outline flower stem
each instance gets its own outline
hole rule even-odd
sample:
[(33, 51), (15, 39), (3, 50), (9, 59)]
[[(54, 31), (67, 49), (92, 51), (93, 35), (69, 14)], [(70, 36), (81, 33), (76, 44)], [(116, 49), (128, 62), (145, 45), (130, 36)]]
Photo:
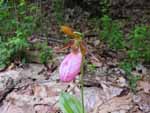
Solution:
[(80, 92), (81, 92), (82, 106), (82, 113), (85, 113), (84, 108), (84, 90), (83, 85), (84, 83), (83, 82), (84, 68), (84, 59), (85, 59), (83, 54), (82, 58), (81, 71), (80, 78), (81, 88)]

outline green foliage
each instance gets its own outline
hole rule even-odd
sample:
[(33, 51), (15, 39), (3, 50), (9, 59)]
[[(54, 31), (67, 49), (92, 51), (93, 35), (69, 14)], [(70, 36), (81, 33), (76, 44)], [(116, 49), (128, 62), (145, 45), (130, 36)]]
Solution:
[(135, 64), (132, 64), (132, 62), (124, 61), (120, 63), (120, 67), (124, 70), (126, 75), (129, 82), (130, 89), (134, 92), (136, 92), (137, 81), (141, 79), (139, 76), (132, 75), (132, 73), (131, 73), (134, 66), (135, 68)]
[(133, 69), (133, 64), (132, 64), (127, 61), (124, 61), (120, 63), (120, 67), (124, 70), (127, 75), (131, 75), (132, 67)]
[(94, 72), (96, 69), (96, 65), (94, 64), (87, 64), (87, 70), (90, 72)]
[(60, 96), (59, 101), (60, 107), (63, 113), (82, 113), (82, 107), (81, 103), (78, 99), (71, 95), (67, 93), (63, 92), (62, 92)]
[(8, 1), (5, 3), (7, 5), (1, 5), (0, 8), (0, 35), (4, 41), (5, 40), (9, 38), (9, 37), (13, 37), (14, 36), (16, 31), (23, 31), (26, 35), (27, 36), (32, 34), (33, 33), (33, 29), (34, 29), (36, 25), (34, 21), (35, 21), (34, 18), (35, 15), (33, 15), (35, 10), (33, 10), (33, 6), (32, 5), (30, 6), (29, 4), (29, 6), (23, 1), (25, 0), (22, 0), (18, 2)]
[(5, 67), (7, 63), (8, 65), (9, 61), (11, 54), (10, 56), (10, 51), (8, 51), (7, 47), (6, 49), (6, 44), (2, 43), (4, 44), (0, 43), (0, 50), (1, 48), (0, 55), (0, 67)]
[(36, 21), (35, 16), (37, 19), (36, 14), (37, 6), (32, 4), (26, 4), (25, 0), (15, 1), (11, 1), (5, 0), (2, 2), (0, 2), (0, 51), (0, 65), (1, 67), (5, 67), (7, 65), (12, 61), (17, 58), (17, 59), (19, 58), (20, 60), (25, 59), (26, 55), (26, 49), (30, 47), (27, 41), (27, 37), (29, 37), (34, 32), (36, 25)]
[(46, 62), (47, 64), (48, 60), (52, 59), (52, 49), (51, 49), (46, 45), (48, 44), (42, 44), (42, 47), (40, 51), (41, 51), (40, 54), (40, 59), (41, 63), (45, 64)]
[[(127, 54), (127, 58), (125, 58), (123, 62), (120, 63), (121, 67), (125, 72), (129, 81), (129, 85), (132, 90), (135, 91), (136, 87), (136, 83), (140, 78), (139, 76), (135, 76), (131, 73), (133, 68), (140, 62), (144, 61), (145, 62), (150, 62), (150, 49), (149, 51), (150, 45), (150, 27), (144, 26), (145, 25), (135, 26), (135, 27), (131, 32), (129, 36), (129, 38), (127, 42), (123, 37), (123, 32), (122, 32), (120, 27), (118, 23), (117, 23), (107, 16), (105, 16), (101, 18), (101, 24), (102, 30), (100, 33), (101, 38), (110, 46), (108, 47), (115, 49), (115, 50), (120, 49), (124, 49)], [(125, 49), (128, 48), (128, 50)]]
[(100, 4), (101, 12), (102, 15), (107, 15), (109, 12), (109, 4), (110, 0), (100, 0)]
[(20, 59), (26, 56), (24, 56), (25, 54), (25, 50), (29, 47), (29, 43), (28, 45), (27, 41), (22, 33), (23, 32), (17, 32), (15, 37), (14, 37), (10, 39), (6, 42), (0, 42), (0, 51), (1, 49), (0, 54), (0, 67), (4, 67), (10, 63), (10, 62), (16, 58), (20, 58)]
[[(133, 75), (132, 74), (132, 69), (136, 67), (137, 65), (137, 64), (145, 62), (148, 63), (150, 62), (150, 49), (149, 51), (150, 45), (150, 27), (145, 25), (137, 25), (130, 33), (128, 39), (125, 39), (123, 32), (120, 25), (117, 21), (112, 20), (110, 17), (105, 15), (100, 20), (100, 22), (98, 18), (95, 18), (92, 20), (96, 29), (96, 31), (99, 31), (100, 33), (100, 38), (111, 48), (116, 50), (120, 49), (124, 50), (121, 52), (125, 52), (125, 56), (122, 63), (121, 61), (120, 63), (120, 67), (125, 71), (126, 77), (128, 80), (129, 85), (131, 90), (135, 92), (136, 90), (136, 86), (137, 82), (140, 78), (139, 76)], [(99, 27), (99, 26), (101, 26), (100, 30)]]
[(129, 81), (129, 85), (133, 92), (134, 91), (135, 93), (137, 82), (140, 78), (141, 77), (137, 76), (131, 74), (132, 70), (138, 63), (143, 61), (148, 62), (150, 61), (150, 50), (149, 52), (150, 44), (150, 38), (149, 31), (150, 31), (149, 27), (147, 27), (143, 25), (140, 26), (135, 26), (135, 28), (131, 31), (130, 35), (129, 40), (130, 41), (126, 42), (126, 46), (130, 49), (127, 50), (127, 56), (129, 56), (125, 59), (124, 59), (125, 61), (121, 63), (121, 66), (122, 68), (125, 72), (127, 76), (127, 78)]
[(139, 62), (141, 60), (145, 60), (143, 61), (149, 62), (150, 60), (150, 49), (149, 51), (150, 45), (150, 38), (149, 31), (150, 33), (150, 28), (147, 27), (143, 25), (139, 26), (136, 26), (132, 32), (131, 33), (130, 37), (129, 48), (130, 48), (128, 52), (129, 59), (133, 60), (134, 61)]
[(101, 18), (102, 28), (101, 32), (100, 33), (101, 38), (108, 44), (110, 48), (117, 50), (118, 49), (122, 49), (124, 47), (123, 32), (122, 32), (118, 23), (114, 21), (109, 17), (105, 15), (105, 16)]
[(64, 13), (64, 0), (53, 0), (52, 5), (52, 9), (54, 10), (53, 15), (56, 19), (58, 23), (58, 24), (62, 24), (63, 20), (64, 21), (63, 17)]
[(137, 82), (138, 81), (142, 78), (139, 76), (132, 76), (132, 75), (128, 77), (129, 83), (129, 85), (132, 91), (135, 92), (136, 92)]

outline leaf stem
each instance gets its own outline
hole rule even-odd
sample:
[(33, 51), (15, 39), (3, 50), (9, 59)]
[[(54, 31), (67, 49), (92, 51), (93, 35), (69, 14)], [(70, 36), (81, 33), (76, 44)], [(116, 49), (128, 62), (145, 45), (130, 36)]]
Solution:
[(83, 54), (82, 58), (81, 71), (80, 77), (81, 89), (80, 91), (81, 93), (82, 107), (82, 113), (85, 113), (84, 106), (84, 90), (83, 85), (84, 83), (83, 82), (84, 68), (84, 60), (85, 58)]

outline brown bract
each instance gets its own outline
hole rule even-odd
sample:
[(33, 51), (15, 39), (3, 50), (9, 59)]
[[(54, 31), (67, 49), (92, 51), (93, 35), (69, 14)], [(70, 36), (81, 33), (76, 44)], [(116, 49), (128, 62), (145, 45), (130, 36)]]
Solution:
[(72, 52), (76, 53), (80, 51), (82, 54), (83, 55), (85, 55), (87, 51), (85, 42), (83, 41), (81, 36), (79, 34), (75, 33), (73, 29), (67, 26), (61, 26), (61, 27), (60, 31), (71, 37), (72, 39), (65, 45), (68, 45), (64, 47), (67, 48), (71, 48), (72, 50)]

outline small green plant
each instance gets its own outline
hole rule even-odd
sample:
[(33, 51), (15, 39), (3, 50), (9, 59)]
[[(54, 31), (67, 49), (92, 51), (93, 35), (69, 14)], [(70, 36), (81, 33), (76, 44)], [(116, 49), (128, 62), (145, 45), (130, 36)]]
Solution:
[(47, 46), (47, 44), (41, 44), (43, 45), (40, 51), (41, 51), (39, 55), (40, 55), (40, 59), (41, 63), (45, 64), (49, 61), (48, 60), (52, 59), (52, 49)]
[(96, 65), (92, 64), (87, 64), (87, 70), (90, 72), (94, 72), (96, 69)]
[(107, 15), (109, 12), (109, 4), (110, 0), (100, 0), (100, 7), (102, 16)]
[(135, 92), (136, 92), (137, 85), (137, 81), (138, 81), (142, 78), (139, 76), (134, 76), (132, 75), (128, 77), (129, 83), (129, 85), (132, 91)]
[(147, 27), (143, 25), (139, 26), (136, 26), (132, 32), (131, 31), (129, 46), (130, 50), (129, 48), (128, 55), (129, 59), (131, 59), (133, 61), (138, 62), (142, 60), (146, 62), (149, 62), (150, 60), (150, 50), (149, 52), (150, 44), (150, 34), (149, 36), (150, 29)]
[(130, 63), (127, 61), (122, 61), (124, 62), (120, 62), (120, 67), (124, 70), (127, 75), (130, 75), (133, 67), (132, 63)]
[(103, 40), (108, 44), (110, 48), (115, 49), (115, 50), (124, 48), (123, 32), (122, 32), (120, 27), (118, 23), (114, 21), (108, 16), (105, 15), (105, 16), (101, 18), (102, 28), (101, 33), (100, 31), (100, 36), (102, 39)]
[(129, 85), (130, 89), (134, 92), (136, 92), (137, 81), (141, 79), (140, 76), (131, 75), (133, 74), (131, 73), (133, 68), (134, 66), (135, 68), (135, 64), (130, 63), (132, 62), (129, 63), (128, 61), (124, 61), (120, 63), (120, 67), (125, 71), (126, 77), (128, 80)]
[(26, 49), (30, 46), (29, 45), (27, 41), (22, 33), (23, 32), (18, 32), (20, 31), (16, 32), (16, 37), (14, 37), (10, 39), (6, 42), (1, 42), (0, 45), (0, 51), (1, 49), (0, 54), (0, 67), (5, 67), (7, 65), (16, 58), (23, 59), (21, 58), (25, 57), (25, 53)]
[(53, 0), (52, 5), (53, 10), (54, 10), (53, 14), (56, 19), (56, 21), (59, 23), (57, 24), (62, 24), (63, 20), (64, 21), (63, 17), (64, 11), (64, 0)]

